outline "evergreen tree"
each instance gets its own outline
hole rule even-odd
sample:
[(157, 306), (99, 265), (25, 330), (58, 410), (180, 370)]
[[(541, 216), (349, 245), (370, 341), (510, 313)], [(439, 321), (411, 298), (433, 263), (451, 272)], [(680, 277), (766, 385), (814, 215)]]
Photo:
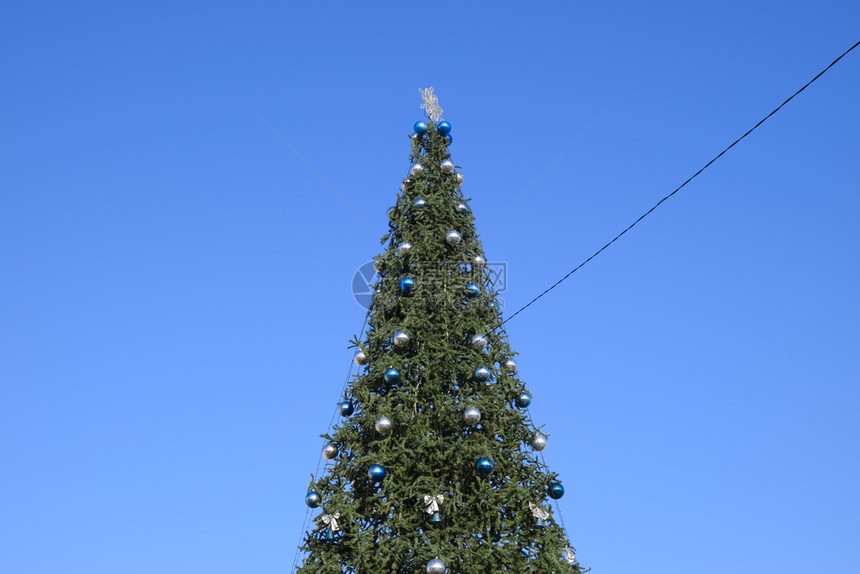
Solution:
[(299, 573), (414, 574), (420, 572), (461, 574), (516, 573), (580, 573), (562, 527), (553, 518), (548, 498), (559, 498), (564, 493), (558, 478), (535, 453), (546, 447), (546, 437), (532, 424), (526, 409), (531, 398), (519, 378), (496, 303), (496, 294), (468, 204), (460, 189), (462, 177), (449, 158), (450, 124), (418, 121), (412, 139), (412, 168), (390, 213), (390, 232), (382, 239), (388, 248), (374, 259), (380, 277), (368, 315), (364, 340), (354, 339), (358, 372), (351, 381), (339, 409), (342, 418), (327, 439), (323, 455), (329, 462), (324, 476), (312, 479), (306, 501), (309, 507), (321, 509), (301, 548), (306, 554)]

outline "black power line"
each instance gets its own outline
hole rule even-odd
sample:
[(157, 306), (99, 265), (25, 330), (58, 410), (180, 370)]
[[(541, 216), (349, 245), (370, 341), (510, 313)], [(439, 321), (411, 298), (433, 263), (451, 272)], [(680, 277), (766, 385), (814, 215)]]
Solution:
[(858, 41), (809, 81), (751, 128), (722, 151), (670, 193), (661, 199), (653, 206), (627, 227), (559, 280), (503, 321), (505, 323), (532, 305), (601, 253), (659, 207), (663, 203), (679, 191), (733, 147), (750, 134), (794, 98), (808, 87), (850, 52), (860, 45), (860, 41)]

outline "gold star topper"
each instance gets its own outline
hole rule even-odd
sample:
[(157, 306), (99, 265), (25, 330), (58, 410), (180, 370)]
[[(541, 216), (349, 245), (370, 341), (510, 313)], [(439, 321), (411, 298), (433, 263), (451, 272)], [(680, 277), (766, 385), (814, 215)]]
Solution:
[(442, 109), (439, 105), (437, 96), (434, 93), (434, 87), (430, 87), (425, 89), (419, 89), (423, 102), (420, 108), (424, 109), (432, 121), (437, 122), (442, 121)]

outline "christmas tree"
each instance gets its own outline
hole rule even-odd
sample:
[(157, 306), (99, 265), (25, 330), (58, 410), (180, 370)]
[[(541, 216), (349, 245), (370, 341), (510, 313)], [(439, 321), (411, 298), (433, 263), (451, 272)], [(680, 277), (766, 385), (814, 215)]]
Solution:
[(422, 94), (430, 122), (416, 122), (412, 139), (412, 167), (390, 212), (390, 233), (382, 238), (388, 249), (374, 260), (379, 276), (362, 339), (355, 339), (357, 372), (347, 386), (339, 411), (340, 420), (326, 440), (322, 456), (328, 461), (325, 475), (313, 478), (306, 497), (308, 507), (320, 510), (302, 546), (305, 556), (298, 573), (430, 573), (483, 574), (501, 572), (556, 574), (581, 572), (563, 528), (555, 519), (549, 501), (565, 494), (559, 478), (541, 459), (548, 441), (527, 415), (531, 396), (516, 375), (517, 367), (503, 327), (495, 292), (471, 212), (460, 188), (464, 178), (450, 159), (451, 125), (443, 120), (431, 87)]

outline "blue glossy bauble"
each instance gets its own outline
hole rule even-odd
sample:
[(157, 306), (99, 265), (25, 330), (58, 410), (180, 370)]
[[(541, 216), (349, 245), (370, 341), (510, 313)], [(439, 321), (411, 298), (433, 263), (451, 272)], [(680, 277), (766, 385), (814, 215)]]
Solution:
[(306, 505), (311, 508), (317, 508), (320, 504), (322, 499), (320, 494), (316, 490), (311, 490), (306, 494), (305, 501)]
[(446, 121), (442, 121), (437, 124), (437, 131), (442, 135), (446, 135), (450, 133), (451, 129), (451, 124)]
[(382, 481), (386, 477), (386, 472), (382, 466), (378, 465), (374, 465), (369, 468), (368, 475), (372, 481), (377, 483)]
[(448, 144), (451, 144), (453, 140), (452, 136), (449, 134), (445, 134), (444, 138), (445, 136), (446, 140), (447, 138)]
[(422, 209), (426, 207), (427, 206), (427, 202), (426, 200), (422, 198), (417, 198), (413, 203), (414, 207), (417, 209)]
[(564, 494), (565, 490), (561, 483), (556, 482), (550, 485), (548, 493), (551, 498), (556, 500), (562, 498)]
[(491, 374), (490, 370), (486, 367), (480, 367), (475, 369), (474, 374), (474, 379), (479, 382), (486, 382), (491, 378)]
[(340, 415), (345, 417), (353, 414), (354, 410), (354, 406), (350, 402), (346, 401), (339, 404), (338, 411)]
[(467, 294), (466, 292), (468, 298), (471, 299), (477, 298), (481, 292), (480, 287), (475, 283), (469, 283), (466, 288)]
[(428, 129), (428, 126), (426, 122), (422, 121), (419, 121), (414, 124), (414, 132), (417, 134), (421, 135), (426, 133)]
[(406, 277), (400, 280), (400, 287), (401, 293), (405, 295), (409, 295), (412, 291), (415, 285), (415, 281), (410, 277)]
[(457, 206), (457, 212), (462, 215), (466, 215), (469, 213), (469, 209), (467, 205), (466, 204), (461, 202)]
[(486, 476), (490, 474), (493, 470), (494, 466), (493, 462), (488, 458), (485, 457), (478, 460), (476, 467), (478, 474), (482, 476)]
[(528, 392), (524, 392), (517, 397), (516, 402), (517, 407), (524, 408), (528, 407), (532, 400), (531, 396)]
[(384, 374), (384, 382), (391, 384), (396, 383), (400, 381), (400, 375), (399, 371), (395, 368), (389, 368)]

